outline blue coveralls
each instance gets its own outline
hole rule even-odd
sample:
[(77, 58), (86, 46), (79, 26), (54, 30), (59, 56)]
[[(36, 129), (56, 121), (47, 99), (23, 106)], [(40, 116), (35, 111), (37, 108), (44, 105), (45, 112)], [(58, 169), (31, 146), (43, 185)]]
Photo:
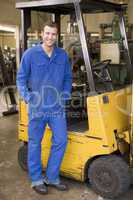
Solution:
[(59, 183), (59, 172), (61, 163), (63, 158), (67, 143), (67, 133), (66, 120), (64, 108), (64, 104), (66, 99), (70, 97), (71, 88), (72, 84), (72, 77), (71, 68), (68, 56), (64, 50), (55, 46), (51, 57), (49, 58), (42, 48), (41, 44), (40, 44), (25, 51), (22, 58), (19, 70), (17, 74), (17, 85), (19, 92), (22, 97), (28, 104), (28, 114), (29, 118), (28, 129), (28, 169), (31, 181), (33, 186), (43, 183), (44, 179), (42, 175), (41, 154), (41, 143), (43, 136), (46, 124), (48, 124), (52, 131), (52, 144), (51, 151), (48, 162), (46, 172), (45, 179), (50, 183)]

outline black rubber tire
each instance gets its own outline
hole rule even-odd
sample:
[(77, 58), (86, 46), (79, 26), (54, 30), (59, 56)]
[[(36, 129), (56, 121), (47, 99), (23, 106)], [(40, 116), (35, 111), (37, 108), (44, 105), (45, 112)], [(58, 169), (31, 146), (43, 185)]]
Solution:
[(94, 160), (90, 166), (88, 171), (88, 175), (89, 181), (92, 187), (92, 188), (96, 193), (105, 198), (109, 198), (112, 199), (117, 197), (125, 193), (128, 189), (130, 185), (130, 178), (129, 167), (127, 163), (121, 158), (117, 156), (113, 155), (109, 156), (103, 156)]
[(28, 169), (27, 162), (27, 153), (28, 149), (26, 144), (25, 144), (19, 148), (18, 153), (18, 162), (21, 168), (25, 171), (29, 170)]

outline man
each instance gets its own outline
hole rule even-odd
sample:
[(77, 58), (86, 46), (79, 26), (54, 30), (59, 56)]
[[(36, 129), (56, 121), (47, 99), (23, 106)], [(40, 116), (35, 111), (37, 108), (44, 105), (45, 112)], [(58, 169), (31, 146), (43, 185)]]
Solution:
[[(29, 119), (28, 128), (28, 170), (29, 174), (32, 184), (32, 188), (37, 192), (43, 194), (47, 194), (47, 186), (53, 186), (60, 190), (67, 190), (67, 186), (60, 181), (59, 175), (59, 171), (66, 147), (67, 143), (67, 133), (66, 120), (64, 108), (65, 100), (69, 98), (72, 84), (72, 78), (71, 69), (68, 56), (64, 50), (55, 46), (58, 31), (56, 23), (45, 24), (43, 31), (43, 43), (29, 49), (24, 52), (21, 62), (19, 70), (17, 76), (17, 86), (20, 94), (25, 101), (28, 105), (28, 115)], [(45, 177), (42, 176), (41, 155), (41, 143), (45, 129), (47, 123), (52, 131), (52, 145), (50, 154), (45, 175)]]

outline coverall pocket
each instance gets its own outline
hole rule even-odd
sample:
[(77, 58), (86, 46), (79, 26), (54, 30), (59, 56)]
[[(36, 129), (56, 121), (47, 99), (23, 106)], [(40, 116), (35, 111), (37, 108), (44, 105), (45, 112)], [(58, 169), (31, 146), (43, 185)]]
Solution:
[(37, 63), (36, 70), (46, 70), (47, 67), (45, 63), (39, 63), (38, 65)]
[(37, 63), (37, 67), (46, 67), (46, 63)]
[(39, 81), (43, 80), (41, 79), (44, 78), (44, 74), (45, 75), (47, 71), (47, 67), (45, 63), (41, 63), (37, 64), (34, 68), (34, 72), (33, 70), (34, 75), (33, 73), (35, 79)]
[[(61, 61), (54, 61), (53, 65), (54, 64), (55, 65), (54, 68), (56, 69), (57, 77), (59, 76), (61, 78), (60, 76), (64, 74), (64, 69), (65, 65), (64, 65), (63, 61), (59, 60)], [(59, 75), (58, 76), (58, 74), (59, 74)]]
[(52, 62), (58, 66), (62, 66), (63, 68), (64, 64), (62, 60), (60, 60)]

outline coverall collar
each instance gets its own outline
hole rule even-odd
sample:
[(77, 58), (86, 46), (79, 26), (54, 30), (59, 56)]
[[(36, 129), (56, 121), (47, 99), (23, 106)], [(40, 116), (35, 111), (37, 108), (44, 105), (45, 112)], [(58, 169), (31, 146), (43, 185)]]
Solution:
[(39, 44), (40, 49), (39, 47), (39, 49), (42, 53), (43, 51), (43, 53), (48, 59), (52, 60), (56, 57), (57, 53), (57, 49), (56, 44), (53, 48), (53, 49), (51, 57), (49, 57), (45, 51), (42, 46), (42, 44)]

